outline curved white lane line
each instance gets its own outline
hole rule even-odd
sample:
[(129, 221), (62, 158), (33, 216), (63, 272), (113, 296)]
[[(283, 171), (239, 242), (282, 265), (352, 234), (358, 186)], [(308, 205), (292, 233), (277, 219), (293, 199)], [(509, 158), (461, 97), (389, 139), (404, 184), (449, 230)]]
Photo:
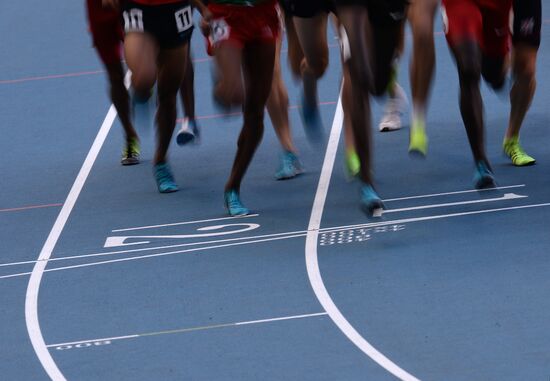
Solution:
[(418, 381), (420, 380), (401, 368), (381, 353), (356, 331), (340, 311), (333, 301), (325, 286), (319, 269), (317, 248), (318, 236), (329, 185), (342, 128), (343, 120), (343, 112), (340, 95), (337, 107), (317, 189), (308, 227), (305, 249), (306, 263), (309, 280), (317, 298), (329, 316), (338, 327), (359, 349), (393, 375), (404, 381)]
[(25, 314), (27, 330), (33, 347), (40, 362), (50, 378), (55, 381), (64, 381), (66, 380), (54, 361), (45, 343), (40, 327), (38, 315), (38, 297), (40, 285), (45, 269), (60, 236), (77, 200), (87, 178), (103, 144), (112, 126), (117, 114), (115, 109), (112, 104), (86, 158), (70, 191), (64, 204), (40, 253), (39, 257), (32, 271), (27, 288), (25, 304)]

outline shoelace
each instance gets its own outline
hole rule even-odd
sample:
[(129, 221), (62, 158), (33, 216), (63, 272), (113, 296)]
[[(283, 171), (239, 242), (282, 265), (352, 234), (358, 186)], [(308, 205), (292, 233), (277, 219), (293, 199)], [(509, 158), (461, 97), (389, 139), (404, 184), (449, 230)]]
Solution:
[(157, 178), (159, 182), (171, 181), (172, 183), (173, 179), (171, 174), (166, 167), (163, 167), (158, 170), (157, 169), (156, 175)]
[(294, 167), (294, 157), (290, 155), (285, 155), (283, 159), (284, 165), (286, 167)]
[(527, 156), (525, 152), (520, 146), (516, 145), (517, 146), (510, 147), (508, 150), (508, 152), (514, 162), (518, 157), (524, 156)]
[(237, 208), (243, 208), (243, 207), (237, 195), (233, 193), (231, 193), (229, 197), (227, 202), (228, 206), (230, 209)]

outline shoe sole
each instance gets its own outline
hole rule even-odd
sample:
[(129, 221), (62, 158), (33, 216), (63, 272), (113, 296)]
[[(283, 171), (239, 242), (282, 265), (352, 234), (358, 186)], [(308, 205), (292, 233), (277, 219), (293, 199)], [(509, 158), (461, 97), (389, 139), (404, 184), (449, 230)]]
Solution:
[(366, 214), (368, 218), (381, 218), (383, 214), (384, 206), (382, 202), (373, 202), (366, 205), (361, 205), (361, 207), (362, 211)]
[(139, 160), (136, 160), (132, 161), (121, 161), (121, 165), (124, 166), (131, 166), (139, 164), (140, 162)]
[(379, 131), (382, 132), (388, 132), (397, 131), (403, 128), (402, 127), (402, 126), (395, 127), (387, 126), (381, 126), (383, 127), (379, 127)]
[(411, 158), (425, 159), (426, 157), (426, 153), (422, 152), (422, 151), (417, 149), (413, 149), (409, 148), (408, 153)]
[(158, 191), (163, 194), (170, 193), (174, 193), (180, 190), (178, 189), (180, 188), (173, 188), (171, 189), (165, 190), (163, 191), (159, 189)]
[(536, 161), (532, 161), (534, 162), (531, 162), (523, 164), (518, 164), (512, 163), (514, 166), (519, 167), (527, 167), (532, 166), (536, 164)]
[(185, 134), (178, 134), (176, 141), (179, 146), (182, 146), (191, 143), (195, 140), (195, 136), (193, 134), (189, 133)]
[(481, 178), (475, 185), (476, 189), (480, 189), (479, 190), (483, 189), (487, 189), (496, 188), (497, 185), (496, 184), (495, 180), (492, 178)]
[(276, 175), (275, 178), (278, 182), (279, 181), (289, 180), (295, 178), (304, 173), (304, 171), (300, 171), (295, 171), (293, 175), (289, 176), (277, 177)]
[(238, 214), (234, 214), (230, 212), (229, 208), (225, 205), (224, 204), (224, 209), (225, 209), (227, 214), (232, 217), (246, 216), (251, 214), (251, 211), (247, 209), (247, 211), (243, 213)]

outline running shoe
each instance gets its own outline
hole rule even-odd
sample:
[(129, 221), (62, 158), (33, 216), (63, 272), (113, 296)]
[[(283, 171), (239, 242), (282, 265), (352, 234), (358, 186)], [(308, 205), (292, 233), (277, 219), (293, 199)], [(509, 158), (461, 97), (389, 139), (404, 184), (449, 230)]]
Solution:
[(311, 143), (316, 144), (321, 144), (324, 140), (324, 131), (319, 109), (317, 103), (308, 103), (306, 100), (304, 95), (302, 95), (302, 101), (301, 114), (305, 132), (306, 136)]
[(189, 118), (184, 118), (180, 129), (177, 134), (176, 139), (177, 145), (182, 146), (191, 143), (195, 144), (195, 145), (199, 144), (200, 140), (200, 130), (198, 125), (195, 120), (189, 120)]
[(178, 191), (179, 189), (177, 185), (174, 180), (170, 167), (167, 163), (159, 163), (154, 166), (154, 173), (158, 189), (160, 193), (170, 193)]
[(230, 216), (242, 216), (250, 214), (250, 211), (241, 203), (239, 193), (235, 190), (232, 189), (224, 192), (224, 201), (225, 207), (227, 211)]
[(344, 167), (346, 178), (349, 181), (353, 180), (359, 173), (361, 167), (359, 158), (355, 150), (347, 150), (345, 156), (345, 163)]
[(126, 143), (122, 153), (121, 164), (124, 166), (135, 165), (140, 162), (140, 149), (139, 140), (136, 138), (130, 138)]
[(427, 153), (428, 143), (428, 138), (426, 134), (424, 121), (415, 118), (412, 123), (410, 131), (410, 135), (409, 154), (422, 157), (425, 157)]
[(288, 151), (284, 151), (281, 155), (281, 159), (280, 167), (275, 175), (276, 180), (284, 180), (293, 178), (304, 172), (300, 161), (296, 155), (292, 152)]
[(474, 174), (474, 184), (476, 189), (483, 189), (492, 188), (496, 187), (494, 176), (487, 162), (481, 160), (477, 162)]
[(397, 82), (394, 82), (393, 87), (394, 95), (389, 97), (386, 104), (383, 116), (379, 125), (379, 130), (382, 132), (386, 132), (398, 130), (402, 128), (402, 123), (401, 118), (404, 113), (407, 106), (408, 102), (405, 92)]
[(518, 166), (527, 166), (535, 164), (536, 160), (532, 157), (527, 154), (519, 144), (519, 137), (516, 136), (508, 139), (504, 139), (503, 146), (504, 153), (511, 159), (513, 165)]
[(362, 210), (366, 213), (369, 218), (382, 216), (382, 212), (385, 207), (382, 201), (374, 189), (370, 184), (363, 183), (360, 190), (361, 197), (360, 200)]

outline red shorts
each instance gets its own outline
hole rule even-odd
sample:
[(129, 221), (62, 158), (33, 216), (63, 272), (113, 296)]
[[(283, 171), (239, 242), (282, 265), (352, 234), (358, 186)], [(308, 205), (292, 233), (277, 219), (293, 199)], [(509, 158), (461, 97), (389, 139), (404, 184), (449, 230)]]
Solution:
[(447, 40), (450, 46), (455, 46), (465, 41), (472, 40), (478, 43), (485, 55), (496, 58), (505, 57), (510, 49), (510, 15), (512, 0), (442, 0), (442, 11), (444, 22), (444, 28)]
[(280, 32), (280, 22), (277, 4), (276, 0), (270, 0), (259, 5), (251, 6), (245, 6), (222, 4), (209, 4), (208, 7), (214, 17), (211, 23), (212, 32), (207, 40), (208, 44), (208, 53), (212, 55), (212, 49), (218, 45), (224, 43), (231, 43), (242, 49), (246, 44), (255, 42), (266, 43), (276, 43)]
[(108, 8), (103, 8), (102, 4), (102, 0), (87, 0), (87, 7), (89, 24), (89, 28), (92, 35), (94, 45), (101, 59), (106, 66), (121, 61), (122, 55), (121, 51), (122, 47), (121, 43), (124, 37), (124, 32), (122, 26), (119, 12)]

